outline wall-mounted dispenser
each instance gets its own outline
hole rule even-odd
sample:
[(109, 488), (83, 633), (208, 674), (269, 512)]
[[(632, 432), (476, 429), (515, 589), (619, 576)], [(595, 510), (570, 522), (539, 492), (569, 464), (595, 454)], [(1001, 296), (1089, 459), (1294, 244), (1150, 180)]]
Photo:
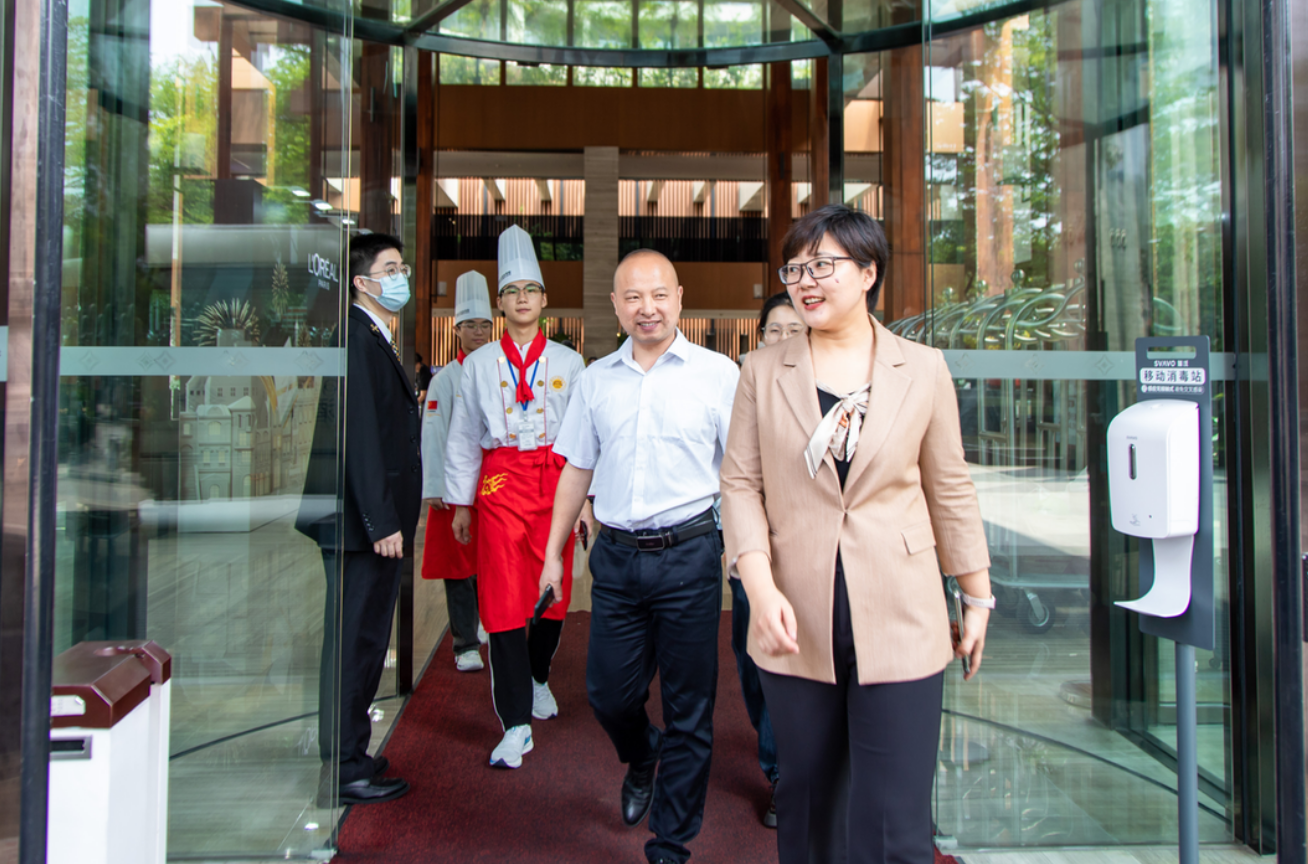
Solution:
[(1154, 399), (1134, 404), (1115, 417), (1107, 429), (1109, 493), (1113, 527), (1119, 532), (1153, 541), (1154, 580), (1148, 592), (1138, 600), (1118, 601), (1118, 605), (1145, 615), (1169, 618), (1184, 614), (1191, 601), (1191, 564), (1194, 540), (1199, 527), (1200, 493), (1200, 411), (1197, 402), (1172, 399)]

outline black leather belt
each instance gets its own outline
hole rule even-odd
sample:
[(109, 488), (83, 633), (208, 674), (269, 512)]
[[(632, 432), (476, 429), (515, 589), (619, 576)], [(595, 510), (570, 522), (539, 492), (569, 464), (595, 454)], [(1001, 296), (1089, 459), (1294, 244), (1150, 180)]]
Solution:
[(669, 528), (657, 529), (648, 529), (635, 532), (624, 531), (605, 525), (600, 526), (613, 540), (621, 545), (635, 548), (643, 552), (656, 552), (671, 548), (685, 541), (702, 536), (718, 529), (711, 508), (690, 519)]

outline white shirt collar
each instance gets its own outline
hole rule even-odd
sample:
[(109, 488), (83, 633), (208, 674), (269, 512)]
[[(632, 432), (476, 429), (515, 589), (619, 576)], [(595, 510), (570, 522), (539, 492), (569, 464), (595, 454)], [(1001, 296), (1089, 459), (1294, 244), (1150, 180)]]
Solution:
[[(655, 362), (651, 369), (663, 362), (669, 354), (685, 362), (691, 350), (691, 344), (678, 327), (674, 341)], [(645, 372), (634, 359), (633, 339), (629, 336), (622, 344), (617, 353), (620, 361), (633, 368)]]
[(392, 341), (392, 335), (390, 329), (389, 322), (384, 320), (369, 309), (360, 303), (355, 303), (354, 305), (370, 317), (377, 325), (382, 332), (384, 338), (388, 341)]

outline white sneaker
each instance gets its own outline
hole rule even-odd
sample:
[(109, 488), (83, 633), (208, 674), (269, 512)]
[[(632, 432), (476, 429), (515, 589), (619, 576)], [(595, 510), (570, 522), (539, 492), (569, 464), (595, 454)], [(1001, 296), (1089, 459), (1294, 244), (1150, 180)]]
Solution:
[(506, 731), (500, 743), (493, 751), (490, 757), (490, 767), (507, 768), (517, 768), (521, 766), (523, 755), (533, 750), (533, 743), (530, 725), (520, 725), (512, 727)]
[(484, 645), (488, 643), (489, 639), (489, 636), (483, 625), (479, 623), (478, 628), (478, 639), (480, 643)]
[(550, 690), (548, 683), (542, 684), (533, 680), (533, 703), (532, 716), (537, 719), (552, 719), (558, 715), (558, 705)]
[(484, 670), (484, 664), (482, 659), (478, 650), (474, 649), (462, 652), (456, 655), (456, 669), (460, 672), (474, 672)]

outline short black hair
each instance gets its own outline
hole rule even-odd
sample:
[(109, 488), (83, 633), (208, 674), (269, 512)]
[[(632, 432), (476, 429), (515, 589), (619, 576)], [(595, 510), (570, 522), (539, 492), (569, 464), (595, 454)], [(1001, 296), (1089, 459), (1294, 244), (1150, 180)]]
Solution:
[(761, 309), (759, 320), (759, 331), (763, 332), (766, 327), (768, 318), (772, 311), (781, 306), (786, 306), (794, 309), (793, 302), (787, 291), (782, 291), (773, 295), (766, 300)]
[(357, 292), (353, 281), (356, 276), (368, 276), (378, 256), (391, 248), (402, 254), (404, 247), (402, 241), (391, 235), (379, 233), (358, 234), (350, 241), (349, 254), (349, 287), (352, 298)]
[(875, 309), (884, 280), (889, 254), (887, 238), (879, 222), (867, 214), (840, 204), (830, 204), (806, 214), (792, 224), (783, 241), (782, 260), (788, 262), (802, 252), (813, 253), (828, 234), (846, 250), (847, 254), (865, 268), (872, 265), (876, 267), (875, 281), (867, 296), (868, 311)]

